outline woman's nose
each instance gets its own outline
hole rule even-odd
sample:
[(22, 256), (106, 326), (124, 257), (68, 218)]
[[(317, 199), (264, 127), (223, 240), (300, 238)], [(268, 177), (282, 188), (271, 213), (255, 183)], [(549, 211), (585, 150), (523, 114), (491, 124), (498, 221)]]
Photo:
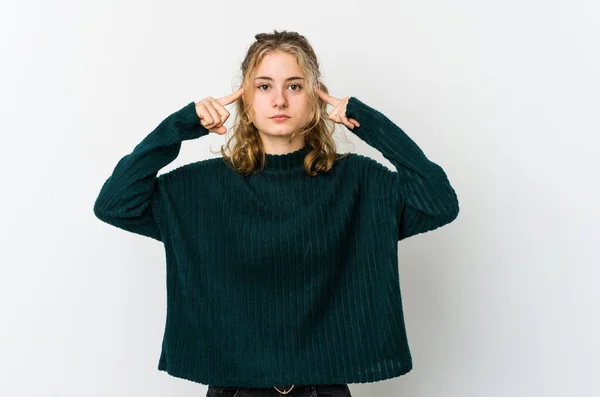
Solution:
[(287, 99), (284, 93), (277, 91), (276, 90), (274, 96), (273, 101), (274, 105), (281, 107), (282, 106), (286, 106), (287, 104)]

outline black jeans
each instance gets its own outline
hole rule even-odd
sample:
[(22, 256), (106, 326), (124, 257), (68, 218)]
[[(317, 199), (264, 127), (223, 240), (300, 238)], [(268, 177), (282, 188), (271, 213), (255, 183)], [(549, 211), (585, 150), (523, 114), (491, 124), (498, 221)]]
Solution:
[(349, 388), (347, 384), (332, 384), (330, 385), (296, 385), (288, 394), (280, 394), (277, 390), (272, 387), (268, 388), (245, 388), (235, 387), (209, 386), (206, 397), (280, 397), (284, 396), (289, 397), (352, 397)]

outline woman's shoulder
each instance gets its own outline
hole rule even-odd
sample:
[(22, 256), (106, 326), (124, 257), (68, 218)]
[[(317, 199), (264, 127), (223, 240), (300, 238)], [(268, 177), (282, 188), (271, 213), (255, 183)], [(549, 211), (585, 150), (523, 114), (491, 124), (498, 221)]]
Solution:
[(352, 167), (358, 167), (366, 173), (378, 172), (393, 172), (390, 168), (385, 166), (385, 165), (369, 156), (358, 153), (352, 152), (347, 155), (348, 160)]
[(172, 182), (176, 180), (187, 179), (186, 177), (192, 175), (195, 177), (191, 180), (198, 180), (198, 176), (204, 175), (221, 168), (226, 167), (222, 157), (216, 157), (201, 160), (179, 166), (158, 176), (159, 180)]

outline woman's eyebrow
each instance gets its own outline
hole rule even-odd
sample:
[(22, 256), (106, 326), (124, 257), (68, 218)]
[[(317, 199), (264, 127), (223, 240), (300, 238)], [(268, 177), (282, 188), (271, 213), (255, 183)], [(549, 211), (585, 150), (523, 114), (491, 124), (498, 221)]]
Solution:
[[(285, 81), (296, 80), (304, 80), (304, 78), (302, 77), (293, 76), (295, 77), (290, 77), (285, 80)], [(270, 77), (266, 76), (260, 76), (255, 79), (255, 80), (262, 79), (272, 81), (274, 80)]]

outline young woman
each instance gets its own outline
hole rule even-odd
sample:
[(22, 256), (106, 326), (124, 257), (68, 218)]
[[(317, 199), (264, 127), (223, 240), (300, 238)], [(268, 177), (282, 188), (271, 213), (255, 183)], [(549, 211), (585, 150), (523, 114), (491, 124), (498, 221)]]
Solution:
[[(387, 117), (354, 97), (334, 98), (323, 84), (316, 55), (307, 40), (296, 32), (277, 32), (257, 35), (242, 64), (242, 84), (234, 93), (217, 99), (210, 96), (187, 105), (167, 117), (127, 155), (120, 160), (102, 188), (93, 208), (97, 217), (113, 226), (161, 241), (165, 248), (167, 272), (167, 317), (158, 369), (177, 377), (209, 385), (207, 396), (351, 396), (347, 383), (371, 382), (399, 376), (412, 370), (399, 286), (397, 243), (403, 239), (438, 228), (453, 221), (458, 215), (458, 199), (443, 169), (428, 159), (418, 146)], [(230, 115), (225, 106), (236, 105), (236, 117), (231, 137), (221, 151), (222, 157), (194, 162), (157, 176), (160, 169), (176, 159), (183, 141), (206, 136), (209, 132), (227, 134), (224, 124)], [(397, 171), (392, 171), (372, 159), (353, 153), (337, 154), (333, 136), (336, 122), (346, 127), (389, 159)]]

